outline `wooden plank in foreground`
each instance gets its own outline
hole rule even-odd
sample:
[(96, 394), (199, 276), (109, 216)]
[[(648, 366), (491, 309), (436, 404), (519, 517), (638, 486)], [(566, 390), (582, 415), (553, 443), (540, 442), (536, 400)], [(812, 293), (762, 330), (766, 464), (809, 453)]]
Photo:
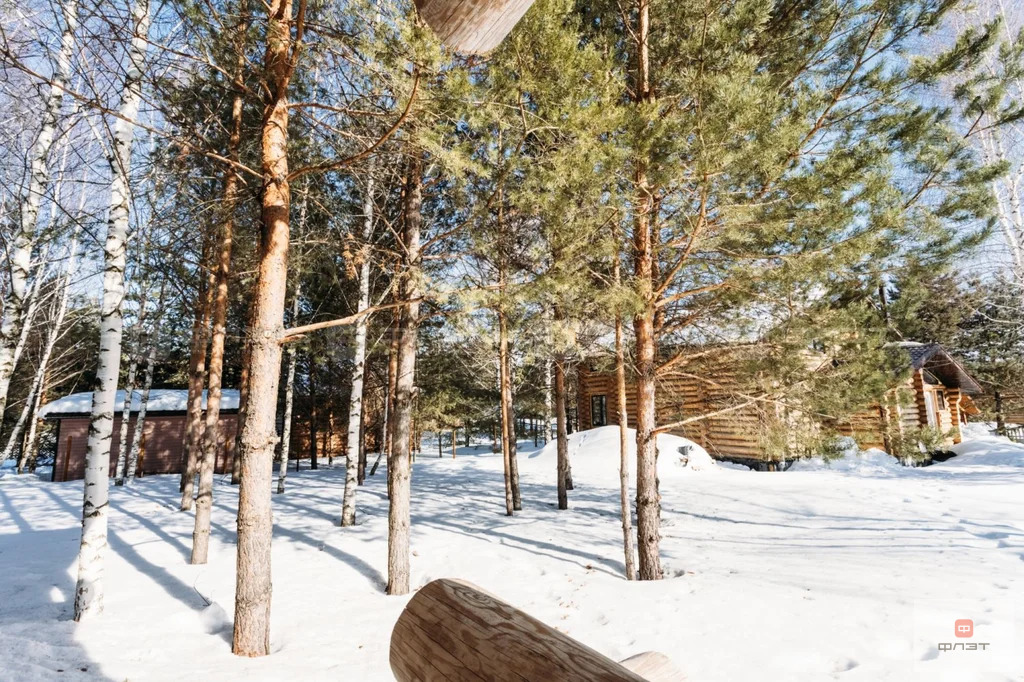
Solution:
[[(414, 595), (396, 623), (390, 643), (390, 664), (398, 682), (430, 680), (516, 682), (644, 682), (646, 678), (521, 611), (466, 582), (442, 579), (427, 584)], [(651, 654), (643, 654), (643, 661), (651, 663)], [(668, 660), (661, 657), (656, 663), (663, 664)]]
[(445, 44), (458, 51), (471, 54), (484, 54), (494, 49), (511, 31), (530, 7), (534, 0), (414, 0), (420, 15)]

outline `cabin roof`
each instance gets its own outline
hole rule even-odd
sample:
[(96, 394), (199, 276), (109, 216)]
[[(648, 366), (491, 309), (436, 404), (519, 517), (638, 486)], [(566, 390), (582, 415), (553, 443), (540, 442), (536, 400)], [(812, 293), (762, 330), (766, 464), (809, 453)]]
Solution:
[[(74, 416), (89, 415), (91, 411), (93, 393), (90, 391), (71, 394), (46, 404), (39, 411), (38, 418), (49, 419), (59, 419)], [(184, 389), (151, 389), (146, 412), (155, 413), (183, 413), (187, 411), (187, 403), (188, 391)], [(239, 402), (239, 391), (234, 389), (224, 389), (222, 393), (221, 410), (225, 412), (234, 412), (238, 410)], [(115, 414), (119, 414), (122, 410), (126, 394), (125, 390), (117, 390), (115, 398)], [(140, 408), (142, 391), (133, 391), (130, 412), (138, 412)], [(205, 411), (207, 400), (207, 392), (203, 391), (202, 406)]]
[(981, 386), (941, 344), (935, 343), (902, 342), (893, 345), (904, 350), (909, 354), (912, 368), (916, 370), (925, 370), (931, 374), (945, 386), (952, 388), (957, 388), (969, 395), (981, 394), (983, 390)]

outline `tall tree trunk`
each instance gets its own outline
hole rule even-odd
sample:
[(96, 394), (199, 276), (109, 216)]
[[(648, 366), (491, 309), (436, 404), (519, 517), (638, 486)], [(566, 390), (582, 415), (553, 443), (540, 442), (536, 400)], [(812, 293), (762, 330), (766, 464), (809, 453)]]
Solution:
[(1003, 406), (1003, 400), (1002, 395), (999, 389), (995, 389), (994, 393), (995, 413), (997, 429), (997, 435), (1006, 436), (1006, 431), (1005, 416)]
[[(221, 439), (220, 418), (222, 395), (223, 364), (228, 302), (228, 289), (231, 267), (235, 214), (238, 198), (238, 173), (232, 166), (225, 169), (220, 240), (217, 260), (212, 310), (212, 330), (208, 374), (208, 391), (205, 424), (203, 429), (202, 452), (199, 468), (199, 481), (193, 537), (193, 546), (190, 560), (192, 564), (206, 564), (208, 556), (213, 496), (213, 475)], [(248, 8), (246, 0), (240, 0), (238, 7), (239, 22), (236, 28), (234, 45), (236, 56), (234, 79), (235, 91), (232, 102), (232, 125), (228, 146), (228, 158), (236, 163), (239, 159), (243, 114), (245, 51), (245, 39), (248, 28)]]
[(125, 478), (127, 483), (131, 484), (136, 474), (136, 468), (140, 453), (141, 444), (144, 430), (148, 404), (153, 381), (157, 348), (159, 341), (159, 333), (162, 315), (166, 285), (166, 281), (162, 283), (157, 306), (157, 315), (153, 323), (153, 329), (150, 339), (143, 389), (140, 399), (140, 408), (136, 419), (130, 453), (126, 463)]
[(147, 313), (148, 273), (145, 265), (148, 257), (148, 246), (151, 226), (147, 225), (143, 228), (146, 232), (140, 251), (138, 270), (141, 282), (138, 306), (138, 316), (129, 336), (129, 367), (124, 391), (125, 395), (121, 412), (118, 458), (115, 467), (115, 485), (120, 486), (124, 484), (124, 472), (126, 468), (129, 449), (128, 436), (130, 424), (131, 407), (133, 400), (137, 377), (137, 373), (142, 354), (141, 347), (142, 333)]
[(42, 286), (47, 277), (47, 270), (50, 247), (49, 243), (32, 272), (33, 283), (31, 287), (23, 298), (22, 313), (19, 323), (21, 329), (20, 334), (16, 340), (13, 352), (12, 367), (17, 367), (24, 350), (28, 343), (34, 321), (44, 298), (41, 294)]
[(399, 295), (403, 305), (399, 332), (395, 389), (394, 422), (392, 437), (393, 452), (388, 464), (388, 478), (390, 485), (390, 499), (388, 521), (388, 573), (387, 594), (402, 595), (409, 593), (410, 567), (411, 428), (412, 424), (420, 290), (420, 244), (422, 189), (422, 163), (419, 150), (415, 150), (409, 159), (407, 171), (403, 229), (404, 271), (401, 276)]
[(499, 401), (501, 442), (503, 461), (505, 489), (505, 504), (507, 516), (513, 516), (515, 509), (513, 494), (511, 461), (514, 444), (514, 428), (511, 424), (511, 392), (507, 361), (508, 349), (508, 333), (506, 317), (499, 306), (498, 316), (499, 328)]
[(545, 409), (543, 419), (542, 432), (543, 442), (546, 446), (549, 441), (551, 433), (551, 422), (554, 411), (552, 390), (553, 384), (553, 362), (551, 356), (545, 360)]
[(125, 245), (130, 215), (129, 175), (134, 127), (130, 122), (137, 116), (142, 94), (141, 81), (146, 52), (150, 19), (148, 0), (137, 0), (131, 7), (133, 34), (129, 50), (118, 118), (114, 124), (113, 146), (109, 160), (112, 174), (109, 214), (104, 252), (103, 294), (99, 324), (100, 336), (95, 388), (93, 395), (84, 480), (83, 518), (74, 611), (74, 620), (79, 621), (102, 612), (104, 559), (107, 547), (108, 479), (114, 404), (119, 370), (122, 335), (122, 303), (124, 296)]
[(558, 352), (555, 357), (553, 364), (555, 389), (554, 391), (557, 428), (557, 469), (556, 473), (557, 481), (558, 509), (568, 509), (567, 487), (568, 471), (568, 448), (566, 418), (566, 387), (564, 367), (565, 361), (564, 353)]
[(46, 342), (24, 407), (14, 428), (11, 433), (7, 444), (0, 458), (1, 462), (11, 457), (15, 445), (26, 423), (31, 423), (27, 440), (27, 446), (22, 449), (17, 462), (17, 474), (22, 473), (31, 456), (30, 451), (35, 441), (35, 420), (29, 421), (29, 417), (38, 414), (38, 408), (45, 388), (48, 365), (54, 348), (62, 332), (72, 280), (76, 272), (78, 237), (80, 228), (76, 225), (70, 244), (67, 269), (60, 286), (60, 296), (55, 316), (50, 324)]
[[(119, 429), (119, 445), (118, 456), (115, 468), (115, 485), (120, 486), (124, 484), (124, 472), (126, 467), (129, 444), (128, 434), (130, 426), (131, 408), (135, 391), (139, 361), (139, 350), (138, 345), (141, 340), (139, 335), (133, 331), (129, 344), (130, 362), (124, 390), (124, 399), (122, 403), (120, 428)], [(141, 313), (138, 325), (141, 324)]]
[(509, 449), (509, 468), (510, 482), (514, 511), (521, 511), (522, 507), (518, 468), (517, 445), (517, 422), (515, 412), (514, 396), (512, 382), (512, 375), (513, 371), (511, 353), (508, 348), (508, 338), (506, 329), (506, 351), (505, 356), (506, 368), (505, 375), (507, 380), (506, 387), (506, 401), (508, 413), (508, 426), (507, 437)]
[[(357, 323), (355, 333), (354, 364), (350, 395), (349, 416), (348, 420), (346, 474), (341, 525), (350, 526), (355, 524), (356, 503), (356, 487), (358, 482), (361, 445), (360, 433), (362, 420), (367, 331), (369, 320), (365, 315)], [(369, 170), (363, 205), (364, 218), (359, 277), (359, 312), (369, 308), (370, 285), (371, 243), (373, 224), (373, 165)]]
[[(636, 576), (629, 494), (628, 437), (628, 413), (626, 407), (627, 394), (626, 390), (622, 316), (617, 311), (615, 323), (616, 382), (617, 398), (617, 415), (619, 427), (619, 441), (620, 509), (625, 565), (625, 573), (628, 580), (634, 580)], [(618, 256), (616, 256), (616, 284), (619, 280), (618, 271)]]
[(27, 458), (26, 462), (18, 462), (22, 469), (17, 473), (21, 473), (26, 466), (30, 473), (35, 472), (38, 452), (38, 444), (39, 422), (41, 421), (38, 416), (41, 404), (45, 401), (46, 387), (46, 380), (44, 376), (43, 388), (33, 396), (33, 404), (29, 422), (29, 429), (26, 435), (24, 450)]
[(69, 78), (78, 22), (78, 0), (64, 0), (61, 4), (64, 22), (61, 35), (61, 46), (58, 53), (52, 82), (46, 98), (38, 135), (30, 152), (28, 185), (21, 200), (19, 222), (12, 240), (7, 246), (10, 271), (10, 287), (5, 296), (0, 317), (0, 419), (5, 411), (11, 378), (17, 361), (16, 350), (25, 322), (25, 297), (40, 205), (48, 184), (48, 157), (53, 144), (63, 98), (63, 87)]
[[(334, 436), (334, 415), (333, 410), (329, 405), (328, 410), (328, 427), (324, 437), (324, 451), (328, 458), (328, 467), (333, 468)], [(334, 373), (329, 368), (329, 375)]]
[(271, 597), (271, 543), (272, 533), (271, 484), (276, 440), (275, 417), (282, 354), (281, 341), (287, 282), (290, 195), (288, 183), (288, 88), (293, 66), (291, 27), (293, 18), (291, 0), (273, 0), (269, 6), (264, 67), (268, 93), (262, 126), (262, 234), (257, 282), (253, 298), (252, 337), (250, 342), (248, 395), (238, 457), (240, 464), (235, 612), (232, 649), (235, 654), (249, 657), (268, 655)]
[[(289, 345), (286, 350), (287, 356), (287, 369), (285, 391), (285, 400), (281, 449), (281, 456), (277, 489), (278, 494), (284, 494), (290, 450), (291, 433), (293, 417), (294, 395), (294, 384), (296, 369), (296, 350), (294, 345)], [(301, 282), (298, 282), (294, 294), (292, 312), (292, 323), (294, 324), (298, 316), (301, 291)]]
[(367, 440), (366, 427), (365, 408), (359, 424), (359, 438), (357, 460), (357, 486), (363, 486), (366, 474), (367, 458), (367, 451), (366, 440)]
[(202, 402), (214, 291), (214, 270), (210, 263), (214, 241), (208, 233), (204, 241), (201, 267), (207, 271), (201, 273), (197, 303), (197, 309), (193, 324), (190, 354), (188, 399), (184, 440), (181, 485), (182, 497), (180, 507), (181, 511), (191, 510), (195, 493), (196, 476), (202, 440)]
[[(623, 537), (623, 546), (625, 562), (625, 573), (627, 580), (636, 580), (635, 560), (629, 492), (628, 437), (628, 419), (626, 377), (625, 372), (624, 328), (621, 312), (617, 309), (615, 313), (615, 342), (617, 419), (619, 427), (620, 514)], [(613, 262), (613, 282), (616, 287), (621, 286), (621, 261), (619, 251), (619, 236), (617, 232), (614, 237), (616, 251)]]
[[(655, 335), (654, 266), (655, 257), (651, 222), (653, 202), (652, 191), (647, 174), (648, 160), (639, 155), (635, 159), (635, 183), (633, 248), (634, 278), (640, 288), (642, 306), (634, 317), (637, 407), (636, 432), (637, 458), (637, 519), (639, 566), (639, 579), (656, 580), (662, 577), (659, 551), (660, 531), (660, 495), (658, 489), (657, 466), (655, 382), (656, 339)], [(634, 90), (635, 102), (642, 104), (652, 100), (649, 79), (649, 60), (648, 43), (650, 27), (649, 0), (639, 0), (636, 36), (636, 80)]]
[[(393, 452), (393, 435), (395, 414), (396, 382), (398, 366), (399, 329), (401, 322), (401, 309), (396, 307), (393, 314), (388, 361), (388, 383), (384, 414), (384, 446), (383, 453), (388, 466), (391, 467), (391, 459)], [(387, 478), (387, 493), (390, 498), (391, 479)], [(376, 461), (370, 473), (374, 475), (377, 468)], [(400, 262), (395, 266), (400, 268)], [(381, 461), (379, 455), (377, 461)]]
[(315, 378), (316, 376), (315, 366), (315, 361), (311, 360), (311, 366), (309, 379), (310, 401), (311, 406), (310, 411), (310, 444), (309, 448), (310, 462), (310, 469), (314, 470), (318, 469), (318, 447), (319, 425), (320, 410), (319, 409)]
[[(234, 433), (234, 446), (231, 450), (231, 485), (238, 485), (242, 478), (242, 461), (238, 453), (242, 448), (242, 426), (245, 422), (249, 409), (249, 363), (252, 352), (252, 344), (247, 336), (242, 348), (242, 370), (239, 374), (239, 415), (237, 421), (239, 426)], [(295, 457), (295, 470), (299, 471), (299, 458)], [(248, 316), (250, 329), (252, 326), (252, 314)]]

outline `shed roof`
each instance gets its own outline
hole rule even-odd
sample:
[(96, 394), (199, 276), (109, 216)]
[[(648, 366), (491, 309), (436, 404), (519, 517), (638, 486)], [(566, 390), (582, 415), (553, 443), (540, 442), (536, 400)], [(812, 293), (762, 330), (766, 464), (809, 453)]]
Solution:
[(909, 354), (912, 368), (916, 370), (924, 369), (932, 374), (945, 386), (952, 388), (958, 388), (970, 395), (978, 394), (983, 392), (982, 387), (941, 344), (935, 343), (901, 342), (893, 345), (904, 350)]
[[(75, 415), (88, 415), (91, 411), (93, 392), (75, 393), (48, 403), (39, 410), (38, 417), (46, 419), (55, 419)], [(188, 391), (184, 389), (151, 389), (147, 407), (147, 412), (186, 412)], [(237, 411), (239, 404), (239, 391), (234, 389), (224, 389), (220, 408), (224, 411)], [(118, 389), (115, 399), (115, 414), (120, 413), (124, 404), (126, 392)], [(140, 408), (142, 391), (133, 391), (132, 396), (131, 412), (137, 412)], [(207, 392), (203, 391), (202, 408), (206, 408)]]

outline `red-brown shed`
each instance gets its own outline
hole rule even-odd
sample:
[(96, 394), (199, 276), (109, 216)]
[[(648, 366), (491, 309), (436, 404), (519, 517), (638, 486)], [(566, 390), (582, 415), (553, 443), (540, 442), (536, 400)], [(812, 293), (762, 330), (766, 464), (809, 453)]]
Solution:
[[(181, 472), (186, 417), (187, 391), (175, 389), (153, 389), (150, 394), (140, 447), (137, 475), (174, 474)], [(40, 411), (40, 418), (57, 422), (57, 450), (51, 481), (77, 480), (83, 478), (92, 398), (91, 391), (73, 394), (47, 404)], [(237, 426), (238, 390), (224, 390), (220, 418), (220, 440), (214, 470), (220, 474), (230, 469), (234, 439)], [(117, 409), (114, 419), (110, 463), (110, 474), (113, 478), (120, 449), (119, 437), (125, 393), (118, 390), (116, 400)], [(133, 395), (129, 419), (128, 444), (132, 442), (136, 420), (141, 402), (141, 392), (137, 391)], [(205, 412), (206, 396), (204, 391), (203, 406)]]

